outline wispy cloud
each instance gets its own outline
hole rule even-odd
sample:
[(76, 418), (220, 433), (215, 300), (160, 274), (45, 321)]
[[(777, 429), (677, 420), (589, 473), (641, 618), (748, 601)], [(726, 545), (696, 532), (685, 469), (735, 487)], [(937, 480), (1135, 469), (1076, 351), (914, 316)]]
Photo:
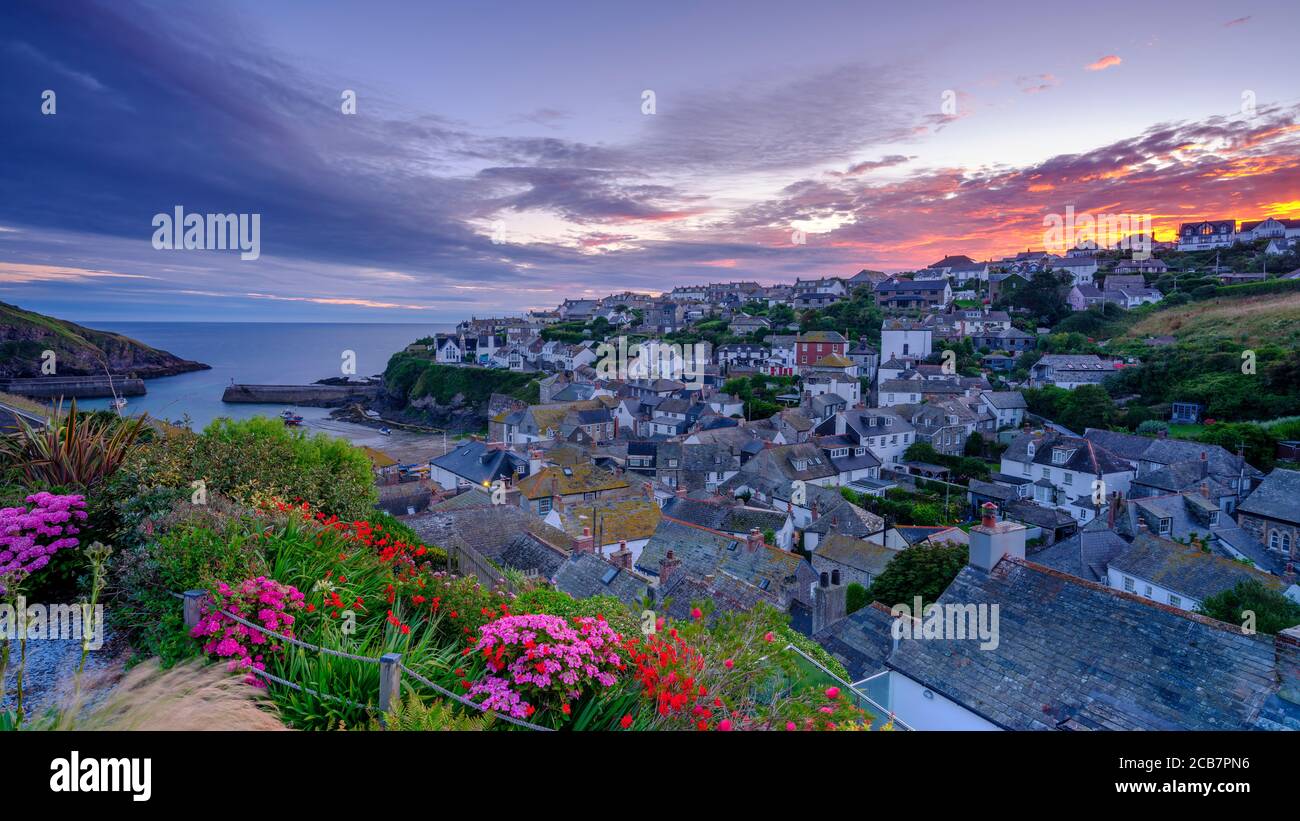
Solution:
[(1110, 54), (1104, 56), (1093, 62), (1083, 67), (1089, 71), (1101, 71), (1119, 65), (1123, 62), (1121, 57), (1114, 54)]

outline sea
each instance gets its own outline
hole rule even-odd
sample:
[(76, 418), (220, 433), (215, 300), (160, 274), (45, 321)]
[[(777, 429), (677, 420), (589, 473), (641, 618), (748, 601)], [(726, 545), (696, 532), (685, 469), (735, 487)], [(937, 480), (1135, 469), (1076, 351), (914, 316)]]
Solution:
[[(309, 384), (323, 378), (344, 376), (345, 355), (355, 354), (355, 377), (382, 374), (391, 355), (421, 337), (454, 329), (449, 325), (402, 323), (304, 323), (120, 322), (83, 322), (93, 328), (119, 333), (182, 358), (207, 363), (212, 369), (145, 380), (147, 395), (128, 397), (127, 413), (147, 412), (152, 417), (172, 421), (187, 420), (197, 431), (218, 417), (243, 418), (280, 413), (286, 406), (222, 402), (223, 391), (231, 382), (290, 385)], [(329, 409), (300, 407), (295, 409), (309, 424), (327, 418)], [(80, 409), (109, 408), (109, 398), (78, 400)]]

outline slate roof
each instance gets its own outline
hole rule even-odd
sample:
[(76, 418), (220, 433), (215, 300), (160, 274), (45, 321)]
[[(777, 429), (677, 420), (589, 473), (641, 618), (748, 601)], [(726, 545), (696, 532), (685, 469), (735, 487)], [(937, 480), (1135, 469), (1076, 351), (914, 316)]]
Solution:
[(583, 528), (590, 527), (594, 535), (599, 531), (599, 541), (606, 545), (623, 540), (634, 541), (648, 538), (653, 534), (661, 515), (660, 507), (652, 501), (636, 498), (602, 502), (592, 505), (575, 504), (566, 506), (560, 515), (562, 527), (569, 536), (575, 539), (583, 535)]
[[(1133, 465), (1090, 439), (1068, 436), (1050, 432), (1040, 436), (1032, 433), (1019, 435), (1011, 443), (1002, 456), (1010, 460), (1067, 469), (1091, 475), (1133, 472)], [(1055, 448), (1063, 448), (1073, 451), (1063, 464), (1054, 462), (1052, 453)], [(1031, 443), (1036, 447), (1032, 458), (1028, 453), (1028, 448)]]
[(1099, 518), (1092, 521), (1081, 531), (1048, 547), (1033, 553), (1027, 558), (1036, 563), (1093, 582), (1102, 583), (1107, 577), (1107, 569), (1112, 558), (1129, 549), (1129, 543), (1112, 530), (1094, 528), (1093, 525), (1099, 523), (1104, 526), (1105, 520)]
[(1184, 545), (1147, 533), (1140, 533), (1126, 550), (1113, 557), (1108, 564), (1118, 571), (1151, 582), (1164, 588), (1201, 601), (1216, 594), (1232, 588), (1240, 581), (1255, 580), (1275, 589), (1281, 590), (1281, 583), (1278, 578), (1225, 557), (1203, 551), (1198, 547)]
[(1028, 561), (1005, 558), (988, 574), (967, 565), (940, 598), (938, 603), (999, 605), (999, 645), (984, 651), (978, 641), (954, 639), (902, 640), (889, 659), (890, 667), (1002, 727), (1022, 730), (1070, 727), (1122, 730), (1253, 729), (1272, 722), (1300, 727), (1300, 706), (1278, 700), (1273, 637), (1243, 635), (1238, 627), (1140, 599)]
[[(488, 505), (490, 506), (450, 510), (433, 510), (405, 519), (406, 524), (413, 528), (425, 544), (436, 546), (464, 546), (476, 551), (497, 564), (505, 564), (504, 554), (519, 536), (526, 536), (566, 555), (573, 541), (564, 532), (552, 527), (539, 518), (511, 505)], [(520, 567), (525, 570), (536, 568)]]
[(729, 506), (722, 501), (703, 501), (680, 497), (672, 497), (663, 505), (662, 514), (691, 524), (716, 530), (722, 530), (723, 523), (727, 517)]
[(1022, 394), (1018, 391), (989, 391), (981, 394), (981, 398), (996, 409), (1027, 409), (1027, 404)]
[(650, 586), (650, 581), (633, 572), (623, 569), (591, 553), (573, 553), (551, 575), (556, 589), (580, 600), (599, 595), (611, 595), (632, 607), (642, 600)]
[(628, 483), (622, 478), (597, 468), (591, 464), (577, 464), (570, 467), (560, 466), (548, 466), (538, 473), (528, 476), (517, 483), (518, 490), (526, 499), (535, 499), (543, 497), (615, 490), (628, 487)]
[(1266, 476), (1263, 480), (1238, 507), (1238, 511), (1293, 523), (1300, 522), (1300, 471), (1296, 471), (1277, 468)]
[(823, 558), (851, 568), (869, 573), (874, 577), (882, 573), (889, 561), (901, 551), (878, 543), (841, 534), (833, 534), (820, 542), (814, 551), (814, 556)]
[(812, 636), (827, 652), (844, 666), (852, 681), (859, 681), (885, 669), (887, 660), (892, 648), (892, 629), (893, 619), (888, 608), (879, 602), (875, 602), (827, 626)]
[(823, 535), (838, 534), (860, 538), (880, 533), (884, 530), (884, 520), (879, 516), (849, 502), (841, 498), (841, 503), (819, 513), (818, 518), (806, 527), (804, 531)]
[(788, 580), (792, 580), (799, 566), (804, 560), (801, 556), (767, 545), (750, 551), (744, 538), (680, 522), (665, 516), (637, 559), (635, 568), (653, 578), (658, 578), (660, 563), (670, 548), (682, 563), (681, 570), (697, 577), (726, 573), (761, 590), (765, 597), (778, 602), (781, 585)]
[(528, 464), (527, 460), (508, 450), (489, 447), (487, 443), (479, 441), (471, 441), (431, 461), (431, 463), (475, 484), (515, 475), (518, 468), (522, 468), (526, 473)]

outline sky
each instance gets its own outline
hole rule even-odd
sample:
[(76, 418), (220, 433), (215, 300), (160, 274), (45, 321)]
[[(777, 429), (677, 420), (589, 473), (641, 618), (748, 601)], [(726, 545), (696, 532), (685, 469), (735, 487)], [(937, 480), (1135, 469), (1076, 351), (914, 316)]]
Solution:
[[(704, 2), (360, 2), (227, 0), (201, 4), (17, 1), (0, 6), (0, 301), (77, 320), (442, 322), (553, 306), (563, 299), (715, 281), (776, 282), (874, 269), (905, 272), (957, 253), (984, 260), (1044, 245), (1045, 218), (1068, 213), (1149, 215), (1158, 239), (1170, 239), (1180, 221), (1300, 216), (1300, 64), (1295, 3), (1044, 3)], [(228, 249), (156, 247), (160, 216), (257, 215), (257, 258)]]

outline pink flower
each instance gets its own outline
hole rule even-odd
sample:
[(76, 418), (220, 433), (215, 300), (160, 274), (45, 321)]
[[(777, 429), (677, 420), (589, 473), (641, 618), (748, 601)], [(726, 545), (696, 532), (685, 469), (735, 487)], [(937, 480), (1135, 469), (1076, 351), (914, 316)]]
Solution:
[(729, 670), (734, 668), (734, 660), (729, 658), (724, 661), (724, 666)]
[(764, 640), (770, 643), (774, 641), (775, 639), (774, 633), (768, 631), (764, 636)]
[(696, 620), (702, 619), (703, 614), (699, 607), (691, 609), (691, 617)]
[(840, 692), (839, 688), (835, 686), (832, 686), (826, 689), (825, 693), (828, 698), (833, 700), (837, 698)]
[(724, 718), (719, 722), (718, 727), (719, 731), (727, 732), (732, 729), (732, 725), (729, 719)]
[(797, 725), (791, 721), (786, 723), (786, 731), (794, 731), (797, 729)]

